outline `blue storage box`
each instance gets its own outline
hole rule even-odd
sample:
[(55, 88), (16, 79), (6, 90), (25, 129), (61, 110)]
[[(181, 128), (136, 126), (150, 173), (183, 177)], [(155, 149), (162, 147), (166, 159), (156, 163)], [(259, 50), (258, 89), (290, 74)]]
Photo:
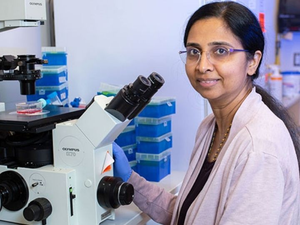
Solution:
[(136, 131), (136, 135), (138, 136), (157, 137), (161, 136), (167, 133), (171, 132), (171, 116), (167, 116), (165, 117), (158, 118), (142, 117), (138, 117), (135, 119)]
[(41, 69), (41, 78), (37, 80), (36, 81), (36, 86), (56, 86), (66, 82), (67, 80), (67, 67), (65, 66), (43, 66)]
[(141, 117), (153, 117), (157, 118), (162, 117), (173, 114), (175, 114), (175, 100), (174, 98), (158, 97), (154, 97), (156, 98), (152, 98), (152, 99), (148, 105), (142, 110), (138, 116)]
[(132, 145), (124, 146), (121, 148), (124, 150), (125, 154), (127, 157), (128, 161), (131, 161), (136, 160), (137, 145), (135, 144)]
[(129, 126), (133, 125), (134, 127), (135, 123), (134, 119), (133, 118), (128, 125)]
[(56, 93), (57, 91), (57, 95), (62, 102), (68, 99), (68, 83), (66, 82), (58, 86), (36, 86), (36, 91), (34, 95), (27, 95), (27, 101), (35, 101), (41, 98), (47, 99), (47, 96), (55, 91)]
[(159, 154), (150, 154), (138, 153), (136, 154), (137, 164), (137, 173), (139, 174), (147, 180), (149, 181), (153, 181), (157, 182), (168, 175), (171, 171), (171, 150), (169, 149)]
[(63, 48), (57, 47), (42, 47), (42, 58), (48, 60), (48, 64), (45, 64), (50, 66), (57, 65), (67, 65), (67, 54), (66, 49), (62, 47)]
[(159, 154), (164, 151), (172, 147), (172, 132), (168, 133), (159, 137), (146, 137), (136, 136), (137, 148), (137, 152), (142, 153), (155, 154)]
[(131, 161), (129, 161), (129, 162), (131, 169), (135, 171), (136, 173), (137, 171), (137, 161), (135, 160)]
[(131, 145), (136, 144), (136, 137), (135, 126), (133, 125), (129, 126), (127, 126), (120, 135), (116, 138), (115, 142), (121, 147)]

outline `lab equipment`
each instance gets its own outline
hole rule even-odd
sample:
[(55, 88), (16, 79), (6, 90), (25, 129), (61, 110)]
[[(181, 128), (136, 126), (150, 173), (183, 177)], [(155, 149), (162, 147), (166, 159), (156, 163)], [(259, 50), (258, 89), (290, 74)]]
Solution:
[(136, 159), (137, 145), (135, 142), (134, 144), (123, 146), (122, 148), (129, 162), (135, 161)]
[(136, 134), (137, 136), (158, 137), (168, 133), (171, 132), (171, 116), (167, 116), (158, 118), (144, 117), (137, 117), (135, 122), (136, 130)]
[(139, 115), (139, 117), (144, 117), (159, 118), (173, 114), (175, 114), (176, 110), (176, 102), (175, 98), (165, 97), (154, 97), (147, 106), (143, 109)]
[(271, 71), (271, 74), (269, 78), (269, 90), (271, 95), (279, 101), (282, 102), (283, 92), (283, 78), (279, 71), (279, 65), (274, 64), (272, 65), (268, 65)]
[(158, 154), (136, 153), (136, 156), (137, 164), (136, 168), (139, 174), (145, 178), (146, 180), (151, 181), (157, 182), (159, 181), (166, 176), (170, 174), (171, 170), (171, 151), (172, 150), (168, 149)]
[[(67, 66), (49, 66), (49, 61), (47, 61), (48, 63), (40, 68), (41, 72), (41, 79), (37, 80), (36, 83), (37, 86), (58, 86), (66, 82), (67, 80), (67, 75), (68, 71), (67, 70)], [(46, 60), (48, 59), (44, 59), (42, 60)]]
[(42, 112), (43, 105), (42, 102), (36, 101), (37, 102), (33, 101), (35, 102), (25, 102), (17, 103), (16, 106), (16, 112), (19, 114), (24, 114), (22, 115), (31, 114)]
[[(121, 94), (111, 97), (100, 95), (95, 96), (85, 109), (75, 108), (59, 107), (48, 105), (44, 108), (50, 113), (40, 116), (20, 116), (7, 111), (0, 112), (0, 220), (21, 224), (31, 225), (46, 224), (83, 225), (81, 224), (97, 225), (106, 220), (115, 218), (115, 209), (122, 205), (130, 204), (134, 196), (133, 187), (118, 177), (114, 177), (112, 145), (115, 139), (131, 121), (129, 118), (139, 105), (145, 103), (143, 95), (150, 86), (143, 76), (139, 76), (135, 82), (124, 86)], [(114, 101), (118, 101), (117, 109), (112, 105)], [(126, 96), (121, 95), (126, 91)], [(147, 98), (153, 97), (147, 94)], [(121, 120), (115, 116), (120, 116)]]
[(47, 61), (37, 58), (33, 55), (20, 55), (16, 58), (15, 56), (9, 55), (5, 55), (0, 58), (0, 81), (7, 80), (18, 80), (20, 83), (20, 93), (23, 95), (31, 95), (35, 93), (35, 81), (41, 77), (41, 73), (40, 70), (36, 70), (35, 67), (36, 64), (46, 64)]
[(286, 97), (294, 97), (299, 96), (300, 92), (300, 71), (282, 71), (281, 73), (283, 77), (283, 96)]
[(67, 51), (65, 47), (42, 47), (42, 58), (48, 60), (48, 65), (51, 66), (67, 66)]
[(0, 31), (3, 31), (19, 27), (34, 27), (39, 26), (42, 22), (46, 20), (46, 4), (45, 0), (36, 0), (32, 1), (26, 0), (0, 0)]
[(43, 109), (46, 105), (50, 105), (63, 106), (63, 105), (59, 98), (57, 94), (57, 92), (53, 92), (49, 94), (46, 99), (42, 98), (36, 101), (40, 103), (41, 103)]
[(277, 26), (279, 33), (284, 34), (288, 32), (296, 32), (300, 31), (300, 23), (299, 16), (300, 6), (300, 2), (297, 0), (279, 0), (277, 4), (278, 4), (278, 9), (277, 13), (278, 19)]
[[(164, 79), (160, 75), (154, 72), (148, 77), (148, 79), (143, 76), (139, 76), (134, 83), (126, 86), (120, 90), (114, 99), (110, 103), (106, 108), (106, 110), (123, 122), (126, 118), (131, 119), (138, 115), (146, 106), (150, 102), (151, 98), (164, 83)], [(120, 104), (120, 102), (125, 100), (126, 104)], [(134, 110), (131, 110), (133, 106)]]
[(136, 132), (135, 125), (128, 125), (120, 134), (116, 139), (115, 142), (121, 147), (127, 146), (129, 145), (136, 144)]
[(159, 154), (173, 146), (173, 141), (172, 132), (170, 132), (168, 133), (158, 137), (150, 137), (136, 136), (137, 142), (137, 152), (141, 153), (158, 154)]
[(48, 98), (47, 96), (54, 92), (56, 92), (59, 99), (62, 103), (62, 105), (66, 105), (67, 101), (68, 103), (68, 98), (69, 86), (67, 82), (64, 83), (58, 86), (35, 86), (36, 92), (34, 95), (27, 95), (27, 101), (36, 101), (42, 98), (46, 99)]
[(74, 98), (74, 100), (70, 102), (70, 104), (72, 107), (79, 108), (84, 108), (86, 107), (86, 103), (79, 97), (75, 97), (77, 98)]

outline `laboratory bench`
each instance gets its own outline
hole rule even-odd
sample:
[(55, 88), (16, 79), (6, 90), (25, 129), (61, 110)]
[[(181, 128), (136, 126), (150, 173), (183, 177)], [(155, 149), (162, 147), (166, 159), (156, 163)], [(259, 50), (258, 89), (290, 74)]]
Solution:
[[(115, 220), (107, 220), (100, 224), (102, 225), (143, 225), (147, 223), (150, 219), (147, 215), (140, 210), (139, 209), (134, 203), (129, 204), (131, 205), (126, 206), (122, 206), (115, 210)], [(185, 175), (185, 171), (172, 171), (171, 174), (162, 179), (160, 182), (152, 182), (163, 188), (167, 191), (174, 194), (177, 194), (180, 188), (182, 182)], [(0, 221), (0, 225), (15, 225), (17, 224), (6, 222)]]

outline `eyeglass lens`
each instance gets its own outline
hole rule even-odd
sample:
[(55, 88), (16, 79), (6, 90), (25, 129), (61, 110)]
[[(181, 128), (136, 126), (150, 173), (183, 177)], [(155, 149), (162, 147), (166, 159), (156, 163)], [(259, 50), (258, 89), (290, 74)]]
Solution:
[[(245, 51), (247, 50), (237, 49), (231, 49), (224, 47), (220, 46), (216, 46), (206, 51), (206, 56), (210, 63), (215, 64), (226, 62), (229, 58), (229, 56), (231, 52), (240, 51)], [(182, 60), (186, 65), (190, 65), (197, 64), (200, 60), (204, 52), (202, 52), (198, 49), (193, 47), (188, 47), (187, 46), (186, 51), (180, 51), (180, 56)]]

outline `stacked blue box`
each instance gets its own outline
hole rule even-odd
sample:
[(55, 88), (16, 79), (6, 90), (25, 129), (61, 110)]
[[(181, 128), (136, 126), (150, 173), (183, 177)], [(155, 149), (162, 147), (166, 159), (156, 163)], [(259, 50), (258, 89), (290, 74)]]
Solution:
[(36, 80), (36, 86), (58, 86), (62, 84), (67, 82), (67, 66), (43, 66), (41, 69), (41, 79)]
[(170, 174), (171, 170), (171, 153), (170, 149), (166, 150), (159, 154), (136, 153), (137, 164), (137, 168), (136, 168), (139, 174), (145, 178), (146, 180), (151, 181), (157, 182), (159, 181), (166, 176)]
[(52, 93), (56, 91), (57, 95), (62, 103), (68, 101), (68, 83), (66, 82), (62, 84), (57, 86), (58, 85), (50, 86), (36, 86), (36, 93), (33, 95), (27, 95), (27, 100), (30, 101), (35, 101), (41, 98), (47, 99), (47, 96)]
[(174, 98), (162, 97), (154, 97), (146, 107), (142, 110), (138, 116), (141, 117), (151, 117), (158, 118), (166, 116), (173, 114), (175, 114), (176, 108), (176, 102)]
[[(159, 181), (170, 173), (171, 169), (171, 152), (172, 144), (171, 119), (171, 115), (175, 113), (175, 98), (159, 97), (154, 97), (151, 101), (140, 113), (117, 138), (115, 141), (118, 145), (122, 147), (126, 155), (133, 170), (137, 172), (146, 179), (150, 181)], [(98, 94), (102, 94), (108, 96), (115, 96), (115, 90), (112, 91), (111, 87), (109, 88), (102, 88)], [(126, 146), (131, 146), (129, 145), (136, 146), (136, 149), (130, 153), (135, 154), (136, 160), (132, 157), (135, 157), (127, 151)], [(135, 128), (131, 127), (134, 125)]]
[(135, 160), (131, 161), (129, 161), (130, 167), (133, 169), (131, 170), (137, 171), (137, 161)]
[(158, 137), (146, 137), (136, 136), (137, 144), (137, 152), (140, 153), (155, 154), (159, 154), (166, 150), (171, 148), (172, 146), (172, 133), (168, 133)]
[(134, 124), (130, 125), (130, 123), (123, 131), (115, 140), (115, 141), (124, 151), (131, 166), (133, 170), (136, 170), (136, 153), (137, 149), (136, 140), (136, 133), (135, 126)]
[(136, 156), (137, 146), (136, 144), (132, 144), (132, 145), (123, 146), (122, 149), (124, 150), (125, 154), (127, 157), (129, 161), (134, 161), (136, 160)]
[(137, 161), (136, 171), (147, 180), (152, 181), (159, 181), (170, 173), (171, 169), (171, 150), (173, 141), (171, 125), (171, 115), (175, 113), (175, 98), (155, 97), (151, 101), (142, 111), (135, 120), (136, 131), (137, 149), (136, 157)]
[(121, 148), (124, 150), (125, 154), (126, 155), (130, 165), (133, 170), (136, 171), (136, 164), (137, 166), (136, 157), (137, 145), (135, 144), (132, 145), (124, 146)]
[(129, 125), (131, 126), (127, 126), (120, 135), (116, 138), (115, 142), (121, 147), (127, 146), (130, 145), (136, 144), (136, 139), (135, 126), (133, 125)]
[(167, 133), (171, 132), (171, 116), (166, 116), (164, 117), (157, 118), (143, 117), (137, 117), (135, 121), (136, 127), (136, 134), (137, 136), (150, 137), (158, 137)]
[(67, 65), (67, 55), (66, 48), (62, 47), (42, 47), (42, 58), (48, 60), (48, 64), (46, 64), (50, 66), (57, 65)]
[(67, 53), (65, 48), (52, 47), (42, 47), (42, 58), (47, 60), (49, 64), (45, 64), (40, 68), (41, 72), (41, 78), (36, 81), (36, 93), (33, 95), (27, 95), (27, 101), (35, 101), (41, 98), (47, 99), (48, 95), (53, 94), (51, 93), (56, 92), (59, 99), (64, 106), (68, 106), (68, 97), (69, 93), (68, 88), (68, 81), (67, 58)]

